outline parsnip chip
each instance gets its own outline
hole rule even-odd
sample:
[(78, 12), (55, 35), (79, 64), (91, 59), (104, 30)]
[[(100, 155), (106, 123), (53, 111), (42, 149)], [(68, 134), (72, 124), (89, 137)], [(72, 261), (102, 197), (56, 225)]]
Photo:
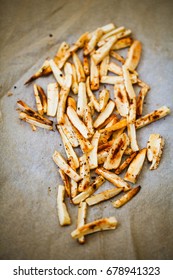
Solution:
[(59, 91), (58, 84), (56, 83), (49, 83), (47, 87), (47, 115), (50, 116), (54, 117), (56, 115), (59, 101)]
[(125, 61), (124, 57), (123, 57), (119, 54), (116, 52), (112, 50), (110, 52), (110, 56), (111, 56), (123, 64), (125, 63)]
[(151, 134), (147, 143), (147, 157), (149, 162), (153, 162), (152, 163), (150, 167), (150, 170), (153, 170), (158, 168), (161, 158), (163, 150), (164, 142), (163, 136), (162, 138), (160, 135), (161, 134)]
[(106, 119), (111, 115), (115, 107), (115, 103), (111, 100), (110, 100), (103, 111), (99, 114), (94, 123), (94, 128), (98, 128), (101, 124), (103, 124)]
[(147, 149), (145, 148), (141, 150), (140, 150), (136, 156), (130, 164), (124, 178), (124, 180), (128, 181), (132, 183), (136, 183), (138, 177), (142, 169), (142, 167), (144, 163), (146, 155), (146, 153)]
[(129, 191), (119, 199), (112, 203), (113, 206), (117, 208), (121, 207), (122, 206), (128, 202), (130, 200), (140, 191), (141, 187), (139, 186), (137, 187), (136, 187), (132, 189)]
[(113, 217), (109, 217), (111, 218), (102, 218), (102, 219), (91, 222), (79, 228), (78, 228), (71, 233), (72, 238), (76, 239), (81, 237), (85, 235), (86, 235), (100, 231), (113, 229), (117, 229), (116, 228), (118, 224), (117, 220)]
[(42, 76), (44, 76), (48, 75), (52, 72), (51, 68), (49, 64), (49, 61), (47, 60), (45, 60), (43, 64), (36, 73), (25, 82), (25, 85), (33, 81)]
[(57, 113), (57, 120), (58, 124), (64, 124), (65, 120), (65, 115), (66, 103), (70, 90), (70, 88), (62, 87), (59, 94), (60, 95), (58, 108)]
[[(102, 76), (100, 80), (101, 83), (111, 84), (115, 85), (116, 84), (123, 83), (123, 77), (121, 76), (113, 76), (109, 75), (111, 76)], [(133, 84), (137, 83), (137, 78), (136, 74), (132, 74), (130, 75), (131, 81)]]
[(111, 24), (108, 24), (104, 26), (100, 27), (100, 28), (103, 32), (105, 34), (109, 32), (115, 28), (115, 25), (113, 23), (109, 23)]
[(83, 201), (95, 192), (105, 181), (105, 180), (102, 176), (98, 176), (94, 181), (94, 182), (90, 184), (88, 188), (84, 191), (82, 192), (72, 199), (72, 201), (74, 204), (78, 204), (82, 201)]
[(95, 171), (97, 174), (102, 176), (107, 180), (109, 181), (117, 187), (125, 189), (123, 190), (126, 191), (127, 191), (131, 189), (130, 185), (129, 185), (120, 177), (114, 173), (106, 170), (107, 169), (101, 168), (97, 168)]
[(116, 35), (121, 32), (125, 30), (125, 27), (121, 26), (123, 27), (119, 27), (115, 29), (114, 29), (107, 33), (103, 35), (97, 45), (99, 46), (97, 47), (99, 47), (105, 44), (105, 39), (106, 39), (113, 36), (114, 35)]
[(63, 185), (59, 185), (58, 188), (57, 202), (57, 206), (59, 221), (61, 226), (70, 225), (71, 223), (71, 219), (67, 210), (67, 209), (66, 205), (64, 201), (65, 193), (65, 187)]
[(138, 97), (137, 98), (137, 103), (136, 114), (139, 116), (141, 116), (143, 111), (143, 108), (144, 100), (149, 90), (149, 87), (148, 86), (144, 86), (139, 93)]
[(65, 160), (61, 155), (59, 152), (55, 151), (53, 155), (53, 159), (56, 164), (57, 164), (59, 168), (63, 170), (70, 178), (77, 182), (81, 180), (82, 179), (81, 176), (80, 176), (69, 166)]
[(43, 109), (43, 113), (47, 113), (47, 97), (43, 89), (43, 88), (38, 85), (37, 84), (37, 89), (40, 97)]
[(104, 201), (108, 200), (113, 197), (114, 197), (119, 194), (119, 193), (123, 191), (123, 188), (112, 188), (114, 189), (109, 189), (102, 192), (94, 195), (86, 199), (86, 203), (90, 206), (97, 204)]
[[(77, 224), (77, 228), (79, 228), (83, 226), (84, 226), (84, 225), (86, 221), (87, 207), (87, 203), (85, 202), (81, 202), (78, 207), (78, 211)], [(85, 239), (84, 236), (80, 236), (82, 237), (78, 238), (79, 243), (81, 244), (85, 243)]]

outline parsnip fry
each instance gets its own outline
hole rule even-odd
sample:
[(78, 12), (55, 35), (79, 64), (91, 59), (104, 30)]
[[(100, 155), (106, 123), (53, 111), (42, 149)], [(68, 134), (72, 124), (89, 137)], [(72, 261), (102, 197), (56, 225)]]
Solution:
[(89, 33), (87, 31), (86, 33), (82, 34), (78, 39), (70, 48), (70, 52), (74, 52), (78, 50), (79, 48), (83, 48), (83, 47), (85, 43), (88, 39), (88, 37)]
[(71, 233), (72, 238), (76, 239), (81, 237), (85, 235), (86, 235), (100, 231), (113, 229), (117, 229), (116, 228), (118, 224), (117, 220), (113, 217), (109, 217), (111, 218), (102, 218), (102, 219), (91, 222), (79, 228), (78, 228)]
[(71, 224), (71, 220), (68, 212), (67, 209), (66, 205), (64, 201), (65, 195), (65, 187), (63, 185), (59, 185), (58, 188), (57, 202), (57, 206), (59, 221), (61, 226), (69, 225)]
[(105, 108), (108, 102), (110, 95), (110, 94), (109, 90), (105, 89), (104, 89), (100, 92), (99, 97), (100, 111), (102, 112)]
[(78, 204), (82, 201), (83, 201), (95, 192), (105, 181), (105, 180), (102, 176), (98, 176), (94, 181), (86, 190), (82, 192), (72, 199), (72, 201), (74, 204)]
[(108, 70), (113, 73), (117, 75), (122, 76), (122, 69), (119, 65), (114, 62), (110, 62), (108, 66)]
[(97, 153), (98, 145), (100, 134), (98, 131), (96, 131), (91, 141), (91, 146), (92, 144), (93, 148), (88, 154), (89, 165), (90, 169), (94, 169), (99, 166), (98, 165)]
[(85, 78), (86, 80), (84, 70), (81, 62), (77, 54), (75, 53), (72, 54), (73, 60), (73, 62), (75, 66), (76, 70), (78, 83), (83, 82), (85, 82)]
[(89, 54), (93, 51), (96, 46), (97, 43), (103, 34), (103, 31), (99, 28), (97, 29), (93, 32), (92, 31), (91, 37), (89, 41), (85, 43), (84, 50), (84, 55), (88, 55)]
[(106, 55), (107, 56), (110, 50), (113, 45), (117, 40), (117, 36), (115, 36), (117, 35), (113, 36), (101, 47), (95, 51), (92, 55), (93, 58), (96, 64), (96, 65), (100, 63), (103, 59)]
[(119, 167), (115, 170), (115, 174), (119, 175), (131, 162), (135, 157), (137, 154), (137, 152), (133, 152)]
[(115, 103), (111, 100), (110, 100), (103, 111), (99, 114), (94, 123), (94, 128), (98, 128), (112, 113), (115, 107)]
[(111, 24), (108, 24), (104, 26), (100, 27), (100, 28), (103, 32), (105, 34), (109, 32), (115, 28), (115, 25), (113, 23), (109, 23)]
[(106, 55), (100, 64), (100, 78), (103, 76), (107, 76), (108, 69), (110, 58), (110, 57), (108, 54), (107, 57)]
[(132, 43), (132, 44), (128, 52), (127, 58), (125, 62), (125, 66), (130, 70), (132, 71), (135, 70), (139, 62), (141, 54), (142, 48), (142, 46), (140, 42), (136, 40)]
[(34, 84), (33, 89), (34, 87), (34, 92), (36, 103), (37, 109), (39, 114), (42, 115), (44, 114), (44, 111), (40, 96), (39, 97), (39, 92), (36, 84)]
[(44, 76), (49, 75), (52, 71), (50, 67), (49, 62), (50, 61), (46, 60), (45, 61), (38, 71), (30, 78), (25, 82), (25, 85), (29, 83), (42, 76)]
[(73, 128), (74, 132), (79, 143), (81, 149), (83, 153), (85, 153), (90, 152), (93, 148), (93, 147), (90, 142), (90, 141), (83, 137), (83, 136), (74, 126)]
[(28, 123), (32, 125), (37, 126), (41, 128), (44, 128), (49, 130), (53, 130), (53, 121), (52, 124), (49, 124), (43, 120), (37, 118), (33, 116), (31, 116), (24, 112), (20, 112), (19, 114), (19, 118)]
[(127, 119), (123, 119), (113, 125), (109, 127), (105, 128), (100, 131), (101, 133), (106, 131), (110, 132), (108, 131), (113, 131), (123, 128), (127, 126)]
[(65, 160), (61, 155), (59, 152), (55, 151), (53, 155), (53, 159), (56, 164), (57, 164), (59, 168), (63, 170), (67, 175), (75, 181), (77, 182), (81, 180), (82, 179), (81, 176), (80, 176), (69, 166)]
[(105, 179), (109, 181), (117, 187), (125, 189), (123, 190), (126, 191), (127, 191), (131, 189), (130, 185), (129, 185), (120, 177), (114, 173), (106, 170), (107, 169), (101, 168), (97, 168), (95, 172), (99, 175), (103, 176)]
[(73, 180), (72, 178), (71, 180), (71, 197), (72, 199), (77, 196), (78, 192), (78, 183)]
[(86, 199), (86, 203), (90, 206), (100, 203), (100, 202), (108, 200), (113, 197), (117, 195), (124, 190), (122, 189), (124, 188), (112, 188), (114, 189), (109, 189), (94, 195)]
[(107, 38), (117, 34), (125, 30), (125, 27), (123, 26), (116, 28), (112, 30), (109, 32), (108, 32), (102, 36), (100, 42), (99, 41), (98, 46), (100, 46), (99, 43), (103, 40)]
[(111, 49), (110, 54), (111, 56), (123, 64), (125, 63), (125, 61), (124, 57), (123, 57), (119, 54), (116, 52), (112, 50)]
[(67, 107), (67, 114), (69, 118), (72, 123), (76, 128), (83, 136), (83, 137), (87, 139), (90, 138), (90, 134), (86, 126), (85, 125), (78, 116), (75, 110), (71, 107)]
[(159, 135), (161, 134), (151, 134), (147, 143), (147, 157), (149, 162), (153, 162), (152, 163), (150, 167), (150, 170), (153, 170), (158, 168), (161, 158), (163, 150), (164, 143), (164, 139)]
[[(121, 76), (113, 76), (109, 75), (111, 76), (102, 76), (100, 80), (101, 83), (111, 84), (115, 85), (116, 84), (123, 83), (123, 77)], [(130, 75), (131, 81), (133, 84), (137, 83), (137, 76), (134, 74), (132, 74)]]
[(99, 165), (104, 163), (108, 155), (108, 153), (110, 149), (110, 147), (101, 151), (97, 154), (98, 162)]
[(65, 189), (68, 196), (70, 197), (70, 192), (71, 186), (70, 185), (69, 178), (65, 173), (63, 170), (59, 169), (59, 172), (62, 180), (64, 184)]
[(64, 87), (65, 83), (65, 78), (61, 70), (60, 70), (52, 58), (50, 61), (49, 59), (49, 64), (51, 68), (56, 80), (57, 80), (58, 84), (60, 84), (61, 87)]
[(141, 116), (143, 111), (143, 106), (144, 100), (149, 90), (149, 87), (148, 86), (144, 86), (139, 93), (138, 97), (137, 98), (137, 105), (136, 112), (138, 116)]
[[(77, 228), (79, 228), (83, 226), (84, 226), (84, 225), (86, 221), (87, 205), (87, 203), (85, 202), (81, 202), (78, 207), (78, 211), (77, 224)], [(81, 244), (85, 243), (85, 239), (84, 236), (81, 236), (78, 240), (80, 244)]]
[(117, 50), (129, 47), (129, 45), (130, 47), (133, 41), (132, 38), (128, 37), (127, 38), (123, 38), (118, 40), (112, 47), (112, 50)]
[(170, 113), (170, 109), (168, 107), (164, 106), (163, 106), (158, 109), (138, 119), (137, 119), (135, 124), (137, 129), (141, 128), (145, 126), (162, 118), (166, 116)]
[(63, 142), (64, 146), (67, 156), (69, 165), (75, 170), (76, 169), (79, 167), (79, 161), (77, 156), (71, 144), (63, 131), (62, 127), (61, 126), (57, 126)]
[(84, 56), (83, 59), (83, 66), (84, 72), (86, 76), (89, 76), (90, 74), (89, 60), (87, 56)]
[(47, 97), (43, 89), (43, 88), (38, 85), (37, 84), (37, 89), (40, 97), (43, 108), (43, 112), (46, 113), (47, 113)]
[(146, 155), (146, 148), (145, 148), (141, 150), (140, 150), (136, 156), (130, 164), (124, 178), (124, 180), (128, 181), (132, 183), (136, 183), (138, 177), (142, 169), (142, 167), (144, 163)]
[(60, 96), (58, 108), (57, 113), (57, 120), (58, 124), (63, 124), (65, 121), (65, 115), (66, 103), (70, 90), (69, 88), (63, 87), (62, 87), (60, 91)]
[(86, 153), (82, 155), (79, 160), (80, 162), (80, 175), (82, 178), (81, 182), (79, 184), (78, 188), (79, 192), (81, 192), (85, 190), (89, 186), (90, 182), (90, 168), (89, 163), (88, 156)]
[(49, 83), (47, 87), (47, 99), (48, 103), (47, 108), (47, 115), (50, 116), (54, 117), (56, 114), (58, 106), (59, 100), (59, 93), (58, 84), (56, 83)]
[[(107, 143), (107, 142), (111, 136), (113, 132), (111, 131), (104, 131), (106, 132), (102, 132), (100, 135), (99, 144), (99, 146), (104, 144)], [(115, 124), (116, 123), (117, 123), (118, 119), (115, 114), (114, 116), (115, 117), (111, 119), (105, 127), (106, 128), (107, 128)], [(113, 114), (111, 115), (113, 116)]]
[(76, 100), (72, 97), (70, 95), (67, 100), (67, 105), (70, 106), (75, 110), (77, 110)]
[(74, 94), (78, 94), (78, 83), (76, 69), (73, 63), (72, 66), (72, 86), (71, 87)]
[(141, 187), (139, 186), (134, 188), (129, 191), (119, 199), (112, 203), (112, 205), (116, 208), (118, 208), (122, 206), (128, 202), (130, 200), (140, 191)]
[(64, 124), (61, 124), (61, 126), (65, 134), (73, 147), (78, 147), (79, 145), (79, 143), (76, 137), (73, 127), (66, 114), (64, 116)]
[(97, 112), (100, 112), (100, 107), (99, 103), (96, 98), (94, 94), (92, 92), (90, 88), (90, 77), (87, 77), (86, 85), (87, 93), (88, 96), (94, 107)]
[(86, 84), (84, 82), (80, 82), (79, 84), (78, 93), (77, 110), (77, 113), (79, 117), (83, 118), (85, 109), (87, 105), (87, 99), (86, 88)]
[(68, 53), (69, 47), (69, 46), (66, 42), (62, 42), (54, 58), (54, 60), (58, 67), (61, 69), (65, 63), (68, 58), (67, 55), (67, 53), (70, 57), (69, 51)]
[(95, 63), (92, 57), (91, 56), (90, 63), (90, 84), (91, 90), (98, 90), (99, 88), (99, 68)]
[(20, 100), (18, 101), (17, 102), (17, 103), (20, 109), (27, 113), (27, 115), (28, 115), (36, 119), (40, 120), (44, 123), (51, 126), (53, 125), (53, 121), (50, 120), (42, 116), (36, 112), (25, 103), (24, 101)]
[(127, 117), (129, 113), (129, 104), (126, 91), (124, 85), (122, 84), (118, 85), (117, 83), (114, 87), (114, 94), (115, 102), (117, 109), (119, 113), (122, 117)]
[(89, 105), (86, 105), (84, 112), (83, 120), (89, 131), (92, 136), (94, 133), (93, 122), (92, 118), (91, 109)]
[(129, 140), (126, 134), (124, 133), (123, 133), (116, 139), (115, 139), (113, 144), (112, 145), (111, 149), (109, 150), (107, 158), (103, 166), (105, 169), (109, 170), (118, 168), (118, 167), (120, 164), (122, 157), (124, 153), (124, 152), (129, 144)]

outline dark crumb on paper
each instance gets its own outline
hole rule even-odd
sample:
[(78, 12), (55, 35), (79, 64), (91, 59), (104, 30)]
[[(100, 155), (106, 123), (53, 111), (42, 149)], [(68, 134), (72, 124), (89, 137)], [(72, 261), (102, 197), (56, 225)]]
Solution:
[(95, 178), (96, 180), (96, 176), (95, 176), (90, 177), (94, 180)]
[(53, 34), (49, 34), (49, 37), (53, 37)]
[(147, 104), (147, 102), (144, 102), (144, 104)]
[(14, 89), (18, 88), (16, 87), (18, 86), (14, 86)]
[(48, 195), (51, 191), (51, 187), (48, 187)]
[(61, 146), (62, 146), (62, 144), (58, 144)]
[(8, 92), (7, 95), (9, 97), (13, 95), (13, 93), (12, 92)]

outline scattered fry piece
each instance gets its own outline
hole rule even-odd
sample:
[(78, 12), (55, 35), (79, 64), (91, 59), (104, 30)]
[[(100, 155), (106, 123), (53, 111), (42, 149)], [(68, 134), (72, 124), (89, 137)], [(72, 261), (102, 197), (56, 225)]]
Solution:
[(160, 135), (161, 134), (151, 134), (147, 143), (147, 157), (149, 162), (153, 162), (152, 163), (150, 167), (150, 170), (157, 169), (159, 165), (161, 158), (163, 150), (164, 142), (163, 136), (162, 138)]
[[(81, 202), (78, 207), (78, 211), (77, 224), (77, 228), (79, 228), (83, 226), (84, 226), (84, 225), (86, 221), (87, 206), (86, 202)], [(78, 238), (79, 243), (81, 244), (85, 243), (85, 239), (84, 236), (80, 236), (82, 237)]]
[(139, 186), (137, 187), (136, 187), (132, 189), (129, 191), (119, 199), (112, 203), (113, 206), (117, 208), (121, 207), (122, 206), (128, 202), (130, 200), (140, 191), (141, 187)]
[(97, 204), (103, 201), (105, 201), (117, 195), (124, 190), (122, 189), (124, 188), (112, 188), (114, 189), (109, 189), (102, 192), (89, 197), (89, 198), (86, 199), (86, 203), (90, 206)]
[(67, 209), (66, 205), (64, 201), (65, 191), (65, 187), (63, 185), (59, 185), (58, 188), (57, 202), (57, 206), (59, 221), (61, 226), (69, 225), (71, 224), (71, 220), (68, 212)]

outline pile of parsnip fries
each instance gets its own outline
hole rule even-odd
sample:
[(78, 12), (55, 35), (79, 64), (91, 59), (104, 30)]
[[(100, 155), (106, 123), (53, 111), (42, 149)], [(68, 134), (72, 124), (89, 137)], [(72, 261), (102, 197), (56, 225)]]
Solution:
[[(159, 165), (165, 140), (157, 133), (151, 134), (145, 148), (141, 148), (136, 136), (138, 129), (162, 118), (170, 113), (169, 107), (164, 106), (143, 116), (144, 100), (150, 88), (145, 82), (141, 80), (136, 69), (140, 60), (142, 48), (141, 43), (137, 40), (132, 39), (131, 31), (122, 26), (117, 28), (114, 24), (110, 23), (91, 32), (86, 32), (71, 46), (64, 41), (60, 46), (54, 58), (45, 60), (41, 67), (25, 84), (29, 84), (38, 78), (52, 73), (56, 81), (47, 85), (46, 93), (40, 85), (34, 83), (33, 88), (37, 110), (30, 108), (22, 99), (17, 102), (20, 108), (19, 118), (29, 123), (34, 131), (39, 127), (53, 131), (55, 125), (61, 137), (66, 154), (66, 159), (56, 149), (53, 155), (53, 160), (59, 168), (59, 173), (63, 183), (58, 186), (57, 207), (60, 226), (71, 225), (70, 215), (67, 209), (67, 196), (69, 202), (78, 205), (77, 227), (70, 235), (81, 243), (85, 243), (85, 235), (102, 230), (116, 229), (118, 223), (115, 217), (106, 217), (86, 223), (87, 206), (91, 206), (114, 197), (121, 193), (120, 198), (111, 203), (113, 207), (118, 208), (122, 206), (138, 193), (141, 187), (139, 185), (134, 187), (130, 184), (136, 184), (146, 157), (151, 164), (150, 169), (156, 169)], [(106, 180), (113, 184), (113, 188), (94, 194)], [(122, 49), (128, 49), (125, 59), (117, 52)], [(127, 168), (124, 178), (118, 175)], [(105, 85), (107, 84), (111, 85), (109, 91)], [(91, 174), (97, 174), (93, 181)], [(46, 117), (54, 118), (54, 122)], [(137, 88), (141, 90), (137, 95)], [(82, 60), (80, 57), (82, 52)]]

